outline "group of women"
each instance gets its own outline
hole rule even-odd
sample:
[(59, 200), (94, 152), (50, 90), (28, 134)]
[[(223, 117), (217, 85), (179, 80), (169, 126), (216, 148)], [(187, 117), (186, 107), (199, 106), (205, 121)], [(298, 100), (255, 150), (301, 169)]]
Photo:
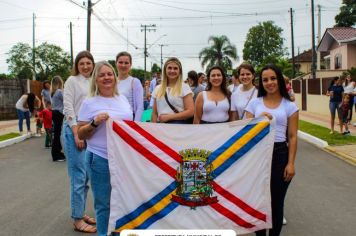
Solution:
[[(131, 54), (121, 51), (116, 58), (116, 65), (119, 75), (117, 76), (113, 67), (106, 61), (94, 63), (94, 57), (87, 51), (82, 51), (77, 55), (72, 73), (65, 83), (63, 96), (64, 110), (63, 139), (65, 154), (68, 161), (68, 171), (70, 179), (71, 213), (75, 230), (90, 233), (96, 232), (100, 235), (107, 235), (110, 207), (110, 198), (111, 190), (106, 138), (106, 131), (105, 124), (108, 119), (124, 119), (140, 121), (143, 109), (143, 88), (139, 80), (129, 75), (132, 62)], [(197, 93), (195, 103), (193, 99), (193, 93), (189, 85), (183, 82), (183, 75), (181, 62), (176, 58), (169, 58), (164, 65), (161, 84), (156, 87), (152, 94), (153, 102), (152, 122), (184, 124), (203, 124), (226, 122), (264, 115), (277, 120), (274, 150), (272, 164), (271, 186), (273, 227), (270, 231), (270, 235), (279, 235), (282, 224), (284, 198), (289, 184), (295, 173), (294, 164), (297, 145), (297, 134), (298, 108), (290, 100), (282, 74), (277, 67), (270, 65), (263, 68), (260, 76), (258, 88), (254, 86), (255, 71), (250, 64), (242, 64), (238, 69), (239, 77), (241, 84), (232, 95), (226, 86), (226, 76), (222, 68), (215, 66), (209, 69), (207, 75), (207, 84), (205, 90)], [(88, 179), (90, 181), (94, 198), (94, 204), (96, 219), (85, 214), (87, 194), (89, 188)], [(256, 235), (265, 235), (266, 231), (259, 231)]]

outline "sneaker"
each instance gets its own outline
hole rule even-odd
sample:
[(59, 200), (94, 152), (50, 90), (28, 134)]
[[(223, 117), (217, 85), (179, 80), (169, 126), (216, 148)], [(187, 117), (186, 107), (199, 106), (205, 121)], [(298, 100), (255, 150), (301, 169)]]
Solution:
[(341, 134), (345, 135), (350, 135), (350, 131), (346, 131)]
[(67, 160), (65, 159), (59, 159), (54, 162), (63, 162)]
[(334, 131), (330, 131), (329, 135), (330, 134), (334, 134)]
[(285, 217), (283, 217), (283, 225), (286, 225), (287, 223), (287, 221)]

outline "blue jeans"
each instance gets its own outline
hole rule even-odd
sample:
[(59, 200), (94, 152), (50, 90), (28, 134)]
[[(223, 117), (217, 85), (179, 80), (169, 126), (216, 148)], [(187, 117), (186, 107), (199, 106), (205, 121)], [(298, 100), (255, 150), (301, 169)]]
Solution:
[(97, 155), (89, 151), (86, 151), (86, 164), (91, 184), (93, 194), (94, 198), (94, 205), (97, 223), (96, 225), (97, 229), (98, 236), (107, 236), (108, 227), (110, 212), (110, 201), (111, 191), (110, 176), (109, 169), (108, 160)]
[(81, 151), (77, 149), (71, 127), (65, 122), (64, 123), (62, 131), (65, 155), (67, 159), (68, 167), (68, 172), (70, 180), (70, 192), (71, 216), (74, 219), (82, 219), (84, 215), (86, 203), (88, 189), (89, 189), (88, 183), (88, 179), (87, 170), (85, 164), (85, 150)]
[(23, 131), (23, 120), (25, 117), (26, 121), (27, 131), (31, 131), (30, 124), (30, 112), (28, 111), (24, 111), (17, 109), (16, 109), (19, 121), (18, 125), (20, 133), (21, 132)]

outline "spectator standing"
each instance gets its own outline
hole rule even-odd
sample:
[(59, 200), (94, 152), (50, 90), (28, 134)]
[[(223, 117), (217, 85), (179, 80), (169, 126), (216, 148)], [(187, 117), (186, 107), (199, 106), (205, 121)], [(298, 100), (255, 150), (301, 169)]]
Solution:
[(149, 80), (145, 80), (144, 85), (143, 91), (144, 91), (143, 99), (144, 101), (144, 110), (146, 110), (149, 106), (151, 96), (150, 89), (150, 82)]
[(31, 133), (30, 119), (31, 115), (35, 110), (35, 108), (39, 108), (41, 106), (41, 102), (39, 98), (33, 93), (29, 93), (22, 95), (16, 103), (16, 105), (15, 105), (19, 121), (18, 125), (19, 127), (19, 132), (22, 133), (23, 131), (23, 119), (25, 119), (28, 133)]
[(348, 94), (349, 96), (349, 106), (351, 113), (350, 111), (349, 122), (348, 120), (349, 124), (352, 119), (352, 110), (354, 102), (354, 97), (353, 92), (355, 88), (355, 80), (354, 82), (350, 74), (348, 74), (347, 76), (346, 74), (345, 80), (343, 84), (344, 92), (344, 94)]
[(350, 109), (350, 95), (348, 94), (344, 94), (343, 97), (342, 102), (340, 105), (340, 110), (342, 117), (342, 121), (344, 128), (345, 126), (345, 131), (341, 134), (345, 135), (349, 135), (350, 133), (348, 126), (350, 121), (350, 117), (352, 112), (352, 109)]
[(233, 73), (232, 78), (231, 76), (232, 85), (231, 83), (228, 87), (228, 89), (231, 93), (232, 94), (236, 91), (238, 87), (241, 83), (237, 73)]
[(132, 108), (133, 112), (134, 120), (137, 121), (141, 121), (144, 105), (143, 102), (143, 87), (139, 79), (136, 78), (129, 75), (131, 69), (132, 63), (132, 55), (127, 52), (119, 52), (116, 57), (116, 66), (118, 70), (118, 76), (119, 80), (118, 87), (119, 93), (125, 96), (128, 100)]
[(344, 90), (342, 85), (341, 84), (341, 80), (339, 77), (335, 77), (332, 81), (327, 91), (326, 96), (330, 96), (329, 107), (331, 115), (330, 123), (331, 127), (331, 129), (330, 134), (334, 134), (335, 113), (337, 111), (339, 122), (340, 128), (340, 132), (342, 135), (343, 131), (343, 126), (341, 116), (340, 103), (341, 105)]
[(43, 125), (46, 133), (45, 140), (45, 148), (50, 148), (52, 145), (52, 109), (51, 102), (47, 101), (45, 105), (45, 107), (39, 114), (43, 122)]
[(63, 127), (64, 127), (63, 134), (65, 156), (66, 156), (68, 163), (68, 171), (70, 179), (70, 194), (71, 216), (74, 221), (74, 230), (86, 233), (96, 233), (96, 227), (89, 224), (96, 224), (96, 220), (90, 217), (85, 214), (85, 210), (88, 188), (89, 190), (87, 169), (85, 163), (85, 142), (78, 137), (78, 127), (77, 120), (80, 108), (83, 101), (87, 96), (89, 89), (89, 79), (94, 67), (94, 59), (92, 55), (89, 51), (82, 51), (76, 56), (71, 76), (66, 81), (64, 85), (64, 91), (63, 96), (65, 121)]
[(43, 82), (43, 88), (41, 92), (42, 100), (42, 104), (45, 109), (46, 103), (47, 101), (51, 102), (50, 87), (50, 82), (46, 80), (46, 81)]
[(63, 111), (64, 107), (63, 98), (63, 81), (60, 76), (54, 76), (51, 83), (51, 90), (52, 110), (53, 132), (53, 138), (51, 154), (52, 154), (52, 160), (55, 162), (60, 162), (65, 160), (65, 156), (63, 152), (62, 151), (62, 147), (60, 139), (62, 131), (63, 120), (64, 116)]
[(199, 83), (198, 78), (198, 74), (193, 70), (188, 72), (188, 78), (187, 76), (188, 83), (193, 93), (193, 99), (195, 102), (198, 95), (200, 92), (205, 90), (205, 88), (200, 84)]

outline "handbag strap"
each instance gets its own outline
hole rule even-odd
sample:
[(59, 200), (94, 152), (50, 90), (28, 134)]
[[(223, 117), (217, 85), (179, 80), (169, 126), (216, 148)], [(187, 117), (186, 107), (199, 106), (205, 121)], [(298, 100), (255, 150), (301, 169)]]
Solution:
[(252, 92), (243, 110), (243, 112), (240, 118), (241, 119), (242, 119), (245, 113), (245, 110), (250, 101), (251, 100), (256, 89), (256, 87), (254, 87)]
[(175, 113), (179, 113), (179, 111), (169, 102), (168, 97), (166, 91), (164, 96), (166, 101), (166, 102), (169, 106)]

